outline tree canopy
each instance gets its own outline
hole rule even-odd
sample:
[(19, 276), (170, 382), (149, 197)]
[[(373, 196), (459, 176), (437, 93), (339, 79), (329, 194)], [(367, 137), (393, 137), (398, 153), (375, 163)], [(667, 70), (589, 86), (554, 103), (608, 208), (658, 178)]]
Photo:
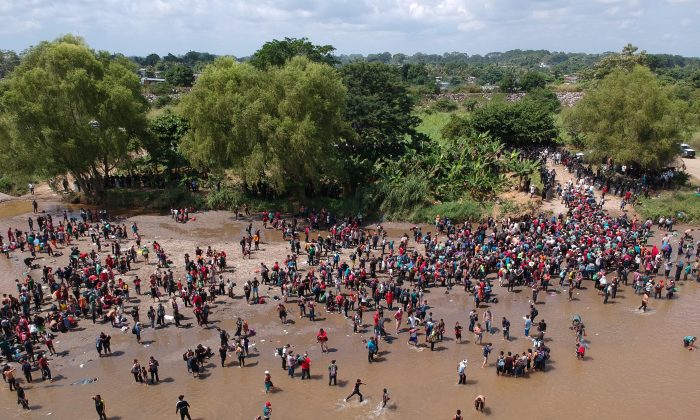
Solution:
[(164, 76), (167, 82), (174, 86), (181, 86), (188, 87), (192, 86), (194, 79), (194, 75), (193, 70), (189, 67), (185, 65), (181, 64), (176, 64), (164, 72)]
[(546, 77), (543, 73), (531, 71), (522, 76), (519, 82), (519, 85), (521, 89), (527, 92), (534, 91), (532, 90), (545, 88), (547, 82)]
[(0, 110), (7, 135), (0, 136), (0, 152), (12, 170), (22, 173), (52, 177), (69, 172), (83, 188), (99, 190), (103, 187), (102, 181), (119, 162), (126, 158), (129, 151), (144, 134), (146, 126), (145, 110), (147, 105), (140, 92), (139, 80), (132, 63), (123, 57), (91, 50), (81, 39), (69, 35), (52, 42), (43, 42), (29, 50), (9, 77), (0, 81)]
[(316, 45), (312, 43), (306, 38), (292, 38), (286, 37), (282, 40), (275, 39), (267, 42), (258, 50), (254, 53), (249, 62), (254, 66), (261, 69), (271, 66), (282, 66), (296, 56), (303, 56), (314, 62), (327, 64), (333, 66), (339, 62), (336, 59), (332, 54), (335, 49), (332, 45)]
[(182, 138), (186, 135), (189, 130), (189, 122), (177, 114), (168, 111), (152, 119), (149, 123), (149, 135), (143, 146), (149, 154), (152, 163), (164, 165), (168, 169), (175, 169), (189, 165), (187, 161), (182, 155), (179, 150), (179, 145)]
[(379, 62), (356, 62), (340, 67), (340, 73), (347, 90), (347, 102), (345, 117), (357, 136), (347, 140), (343, 151), (353, 156), (373, 162), (381, 158), (394, 158), (403, 154), (419, 136), (415, 129), (421, 120), (412, 113), (414, 103), (396, 68)]
[(307, 187), (319, 185), (321, 180), (334, 175), (337, 167), (335, 146), (345, 126), (343, 119), (346, 91), (337, 72), (327, 65), (312, 62), (306, 57), (295, 57), (281, 67), (259, 69), (249, 64), (240, 64), (229, 58), (220, 58), (204, 70), (191, 93), (182, 100), (182, 108), (190, 123), (191, 130), (183, 140), (181, 150), (194, 165), (201, 168), (230, 169), (249, 186), (265, 184), (278, 193), (304, 194)]
[(637, 164), (643, 169), (657, 169), (666, 165), (678, 152), (678, 145), (686, 134), (686, 104), (674, 96), (671, 88), (662, 84), (647, 67), (637, 66), (630, 71), (618, 69), (609, 74), (565, 115), (565, 124), (572, 133), (583, 135), (585, 146), (591, 151), (593, 159), (602, 160), (609, 158), (620, 164)]
[(545, 101), (531, 99), (512, 103), (497, 102), (475, 110), (470, 117), (457, 118), (445, 127), (448, 135), (464, 134), (472, 130), (476, 133), (489, 133), (493, 138), (503, 142), (506, 146), (513, 147), (531, 146), (551, 142), (557, 138), (558, 133), (552, 117), (550, 105)]

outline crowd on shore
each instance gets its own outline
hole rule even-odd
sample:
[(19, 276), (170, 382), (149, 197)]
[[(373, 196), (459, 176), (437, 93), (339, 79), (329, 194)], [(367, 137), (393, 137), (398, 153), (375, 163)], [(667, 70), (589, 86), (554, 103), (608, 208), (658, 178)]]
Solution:
[[(663, 235), (660, 248), (646, 244), (656, 223), (623, 214), (614, 217), (602, 208), (606, 193), (596, 195), (598, 177), (571, 157), (551, 155), (576, 175), (575, 180), (559, 182), (555, 171), (547, 172), (553, 185), (559, 185), (556, 196), (566, 205), (566, 213), (552, 215), (534, 214), (500, 220), (490, 218), (478, 223), (459, 223), (437, 216), (430, 231), (416, 226), (396, 240), (380, 225), (365, 227), (356, 217), (337, 218), (329, 212), (303, 209), (298, 219), (272, 211), (261, 214), (255, 225), (280, 230), (289, 244), (289, 254), (283, 260), (272, 258), (259, 249), (261, 234), (251, 221), (240, 243), (241, 259), (259, 252), (260, 263), (259, 276), (245, 280), (242, 285), (245, 302), (252, 304), (275, 303), (269, 309), (286, 324), (291, 301), (298, 306), (299, 315), (314, 323), (318, 306), (346, 318), (356, 333), (364, 328), (364, 314), (371, 313), (373, 329), (365, 344), (368, 364), (386, 358), (379, 348), (392, 344), (392, 337), (406, 333), (409, 345), (434, 349), (448, 332), (439, 308), (425, 298), (425, 289), (457, 290), (473, 302), (473, 312), (464, 316), (476, 343), (495, 331), (491, 308), (479, 314), (483, 302), (498, 309), (498, 295), (522, 289), (532, 293), (530, 313), (522, 314), (522, 334), (533, 342), (519, 354), (501, 352), (494, 365), (497, 375), (520, 377), (535, 371), (545, 372), (551, 349), (545, 344), (546, 324), (542, 318), (536, 325), (538, 295), (556, 286), (570, 293), (587, 281), (607, 301), (615, 298), (617, 289), (631, 283), (636, 293), (642, 294), (640, 310), (645, 310), (652, 291), (665, 291), (668, 299), (675, 298), (676, 283), (689, 277), (697, 280), (700, 249), (687, 232), (674, 250), (668, 234)], [(73, 219), (65, 211), (61, 220), (44, 213), (27, 218), (27, 226), (13, 226), (0, 240), (5, 255), (18, 254), (28, 267), (26, 277), (16, 280), (17, 293), (3, 294), (1, 311), (3, 376), (23, 407), (29, 409), (27, 394), (14, 372), (21, 369), (28, 384), (32, 382), (31, 372), (37, 368), (46, 380), (51, 380), (50, 357), (60, 357), (53, 344), (56, 333), (79, 334), (75, 329), (79, 322), (99, 323), (133, 333), (138, 342), (144, 328), (179, 327), (184, 311), (191, 311), (201, 328), (210, 328), (211, 302), (216, 296), (233, 298), (237, 285), (230, 280), (229, 255), (223, 250), (195, 248), (192, 255), (184, 254), (184, 268), (175, 265), (165, 243), (143, 241), (137, 224), (113, 223), (108, 212), (86, 210)], [(249, 339), (258, 333), (243, 319), (237, 318), (235, 334), (219, 329), (221, 366), (225, 366), (229, 353), (235, 353), (237, 366), (244, 367), (249, 351)], [(302, 380), (311, 379), (309, 354), (297, 355), (288, 345), (278, 350), (283, 369), (292, 377), (299, 366)], [(188, 371), (197, 377), (216, 351), (202, 344), (182, 355)], [(145, 365), (134, 359), (131, 370), (135, 383), (159, 382), (159, 363), (153, 355)], [(585, 330), (580, 319), (573, 327), (577, 336), (575, 356), (585, 361)], [(61, 266), (37, 265), (41, 257), (69, 253), (68, 263)], [(110, 357), (110, 333), (103, 332), (95, 339), (98, 354)], [(121, 277), (143, 265), (153, 270), (145, 280), (136, 275), (130, 284)], [(153, 303), (147, 309), (130, 302), (135, 295), (149, 295)], [(316, 339), (326, 351), (332, 338), (321, 328)], [(458, 364), (458, 383), (466, 383), (467, 359)], [(504, 316), (501, 323), (504, 341), (510, 339), (510, 321)], [(328, 367), (329, 385), (336, 380), (338, 366), (335, 361)], [(97, 413), (105, 413), (105, 402), (99, 395), (94, 398)], [(189, 418), (189, 403), (178, 403), (178, 414)], [(483, 345), (483, 367), (489, 366), (490, 345)], [(266, 392), (274, 387), (269, 370), (263, 380)], [(461, 341), (462, 327), (457, 323), (454, 328), (455, 338)], [(271, 404), (264, 404), (263, 416), (271, 417)], [(272, 292), (260, 293), (261, 284), (271, 286)], [(391, 316), (396, 324), (394, 331), (386, 329)], [(143, 309), (149, 321), (145, 325), (140, 321)], [(672, 222), (659, 227), (673, 231)], [(362, 381), (356, 380), (356, 395)], [(529, 334), (534, 324), (537, 334)]]

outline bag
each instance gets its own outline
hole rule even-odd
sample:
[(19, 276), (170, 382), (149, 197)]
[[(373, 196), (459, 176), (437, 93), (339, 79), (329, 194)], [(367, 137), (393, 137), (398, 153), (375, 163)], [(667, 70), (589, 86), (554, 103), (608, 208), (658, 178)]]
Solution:
[(132, 326), (131, 332), (132, 334), (136, 334), (136, 327), (134, 326)]

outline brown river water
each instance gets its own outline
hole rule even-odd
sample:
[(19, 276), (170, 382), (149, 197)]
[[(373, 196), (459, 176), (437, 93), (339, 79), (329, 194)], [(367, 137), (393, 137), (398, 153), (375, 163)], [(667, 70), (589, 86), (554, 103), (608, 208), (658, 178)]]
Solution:
[[(178, 329), (171, 325), (161, 330), (144, 329), (141, 346), (130, 333), (81, 319), (79, 331), (57, 335), (54, 344), (61, 356), (49, 359), (55, 379), (51, 384), (40, 380), (25, 386), (32, 410), (24, 413), (4, 384), (0, 396), (0, 418), (41, 418), (76, 419), (96, 418), (91, 396), (100, 393), (105, 400), (109, 419), (174, 419), (176, 396), (183, 393), (191, 405), (193, 419), (255, 419), (267, 401), (272, 402), (272, 419), (451, 419), (457, 408), (468, 418), (485, 417), (503, 419), (694, 418), (699, 391), (700, 352), (684, 350), (681, 342), (684, 335), (700, 335), (700, 283), (690, 280), (680, 283), (676, 300), (651, 300), (646, 314), (637, 311), (641, 298), (629, 287), (622, 286), (614, 302), (604, 305), (593, 287), (578, 291), (570, 302), (556, 284), (553, 292), (540, 295), (539, 318), (545, 318), (551, 357), (546, 372), (530, 372), (525, 378), (497, 377), (495, 363), (499, 351), (525, 352), (533, 344), (523, 337), (523, 316), (528, 313), (530, 292), (509, 293), (495, 284), (498, 304), (489, 304), (497, 328), (503, 315), (511, 321), (511, 342), (502, 341), (500, 330), (483, 340), (494, 345), (488, 368), (482, 368), (481, 348), (466, 328), (473, 301), (460, 290), (430, 289), (425, 296), (431, 305), (434, 319), (445, 319), (447, 330), (445, 341), (436, 345), (436, 351), (408, 346), (405, 330), (392, 343), (380, 342), (378, 363), (369, 365), (362, 340), (370, 335), (372, 314), (365, 314), (365, 332), (353, 335), (351, 322), (337, 314), (326, 314), (321, 306), (317, 322), (300, 319), (293, 299), (286, 305), (293, 323), (281, 326), (273, 302), (249, 307), (241, 299), (217, 298), (210, 319), (233, 335), (237, 315), (245, 319), (257, 330), (245, 368), (236, 367), (231, 353), (227, 367), (220, 367), (217, 353), (199, 379), (189, 376), (181, 353), (201, 342), (218, 350), (218, 331), (198, 327), (190, 310), (182, 312), (194, 326)], [(247, 222), (236, 222), (225, 212), (198, 214), (198, 221), (182, 225), (165, 216), (135, 216), (145, 241), (158, 240), (173, 257), (180, 274), (183, 254), (208, 245), (226, 250), (237, 270), (224, 276), (238, 282), (237, 295), (242, 295), (242, 283), (253, 276), (259, 262), (282, 261), (289, 250), (277, 232), (265, 231), (260, 251), (250, 260), (240, 261), (238, 242)], [(274, 349), (288, 343), (311, 358), (311, 381), (288, 378)], [(134, 357), (144, 364), (152, 354), (160, 361), (160, 385), (135, 385), (129, 368)], [(14, 293), (14, 279), (23, 276), (23, 263), (15, 253), (9, 261), (0, 257), (0, 291)], [(576, 360), (570, 321), (573, 314), (582, 315), (591, 344), (584, 361)], [(0, 231), (4, 233), (9, 226), (26, 227), (26, 210), (6, 209), (12, 202), (0, 204)], [(93, 343), (100, 330), (111, 334), (113, 356), (98, 358)], [(344, 402), (357, 378), (362, 378), (365, 401)], [(322, 354), (314, 338), (319, 327), (328, 330), (330, 353)], [(338, 387), (327, 386), (327, 365), (335, 358), (339, 366)], [(457, 385), (457, 363), (467, 357), (467, 386)], [(473, 400), (479, 393), (487, 397), (485, 413), (474, 413)], [(266, 396), (263, 385), (264, 371), (269, 370), (276, 388)], [(465, 326), (462, 345), (453, 341), (455, 320)], [(142, 295), (138, 300), (143, 320), (151, 298)], [(382, 388), (388, 388), (391, 400), (387, 408), (381, 409)], [(389, 232), (397, 237), (411, 225), (396, 225)], [(278, 295), (278, 291), (261, 286), (261, 295)], [(99, 380), (84, 385), (74, 384), (88, 377)], [(142, 278), (154, 269), (138, 267)], [(392, 321), (386, 327), (396, 337)], [(87, 242), (81, 241), (81, 248), (89, 249)], [(39, 263), (55, 264), (51, 259)]]

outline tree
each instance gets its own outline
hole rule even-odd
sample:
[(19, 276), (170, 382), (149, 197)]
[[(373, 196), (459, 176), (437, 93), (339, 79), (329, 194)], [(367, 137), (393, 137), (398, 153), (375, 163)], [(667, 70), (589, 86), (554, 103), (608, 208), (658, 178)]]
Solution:
[(507, 146), (516, 147), (529, 146), (548, 143), (554, 141), (558, 134), (550, 109), (538, 101), (525, 100), (513, 103), (492, 103), (488, 106), (476, 109), (471, 115), (470, 126), (475, 133), (489, 133), (494, 138), (502, 142)]
[(347, 90), (347, 103), (345, 111), (345, 119), (353, 130), (354, 134), (345, 137), (340, 149), (344, 156), (350, 159), (348, 171), (356, 184), (361, 178), (366, 179), (367, 173), (380, 158), (393, 159), (404, 154), (408, 148), (414, 147), (422, 137), (415, 129), (421, 121), (413, 113), (414, 102), (400, 76), (396, 67), (376, 62), (371, 63), (359, 61), (340, 67), (340, 73)]
[(0, 78), (7, 77), (10, 73), (20, 62), (20, 58), (18, 54), (14, 51), (8, 50), (0, 50)]
[(144, 65), (149, 66), (153, 66), (157, 64), (161, 59), (159, 55), (154, 53), (152, 53), (145, 57), (145, 58), (143, 62)]
[(546, 84), (546, 77), (543, 73), (539, 72), (528, 72), (521, 78), (519, 84), (522, 90), (529, 92), (536, 89), (541, 89), (545, 88)]
[(283, 41), (275, 39), (266, 43), (258, 50), (254, 54), (250, 60), (251, 64), (260, 69), (266, 68), (272, 66), (280, 67), (289, 61), (294, 57), (299, 56), (307, 57), (311, 62), (324, 63), (334, 67), (338, 62), (332, 53), (336, 50), (332, 45), (316, 45), (312, 43), (306, 38), (291, 38), (285, 37)]
[(220, 58), (205, 68), (192, 92), (182, 99), (183, 114), (187, 115), (191, 127), (181, 144), (181, 150), (194, 166), (207, 169), (231, 169), (249, 188), (267, 184), (277, 194), (293, 193), (300, 197), (311, 187), (316, 187), (323, 181), (339, 177), (335, 146), (346, 126), (342, 118), (346, 97), (346, 91), (337, 72), (327, 65), (312, 62), (304, 57), (295, 57), (282, 67), (273, 67), (261, 70), (249, 64), (240, 64), (229, 58)]
[(555, 93), (549, 90), (542, 88), (537, 88), (527, 93), (523, 100), (526, 101), (532, 101), (548, 110), (549, 112), (554, 113), (559, 112), (561, 105), (560, 101)]
[(519, 88), (518, 81), (513, 71), (509, 71), (504, 74), (500, 80), (498, 85), (501, 92), (511, 93), (517, 91)]
[(167, 82), (174, 86), (179, 86), (190, 87), (194, 80), (194, 74), (191, 68), (185, 65), (181, 64), (176, 64), (165, 71), (164, 76)]
[(580, 101), (563, 115), (565, 124), (572, 133), (583, 135), (586, 147), (590, 150), (592, 159), (602, 161), (608, 157), (620, 164), (634, 164), (643, 169), (655, 169), (662, 168), (678, 154), (678, 143), (687, 135), (686, 112), (686, 104), (673, 96), (671, 87), (663, 86), (647, 67), (637, 66), (629, 72), (619, 68), (606, 77)]
[(176, 114), (170, 111), (166, 111), (149, 122), (148, 130), (150, 135), (144, 143), (144, 147), (148, 152), (152, 162), (157, 165), (164, 165), (168, 170), (177, 169), (188, 165), (187, 161), (179, 150), (179, 145), (182, 138), (186, 135), (189, 130), (189, 125), (188, 121)]
[(592, 78), (597, 79), (603, 79), (609, 74), (617, 70), (620, 70), (628, 72), (632, 71), (636, 66), (641, 65), (646, 66), (648, 62), (646, 51), (642, 51), (637, 54), (638, 48), (629, 43), (625, 46), (624, 46), (621, 53), (607, 55), (596, 64), (592, 70)]
[(43, 42), (29, 50), (23, 57), (21, 63), (10, 76), (2, 81), (0, 108), (9, 135), (0, 137), (0, 153), (9, 168), (19, 173), (49, 177), (70, 173), (81, 187), (98, 193), (104, 186), (103, 180), (115, 166), (126, 159), (145, 132), (146, 125), (145, 112), (147, 105), (140, 92), (140, 85), (133, 64), (124, 58), (104, 52), (97, 53), (89, 49), (82, 39), (69, 35), (52, 42)]

